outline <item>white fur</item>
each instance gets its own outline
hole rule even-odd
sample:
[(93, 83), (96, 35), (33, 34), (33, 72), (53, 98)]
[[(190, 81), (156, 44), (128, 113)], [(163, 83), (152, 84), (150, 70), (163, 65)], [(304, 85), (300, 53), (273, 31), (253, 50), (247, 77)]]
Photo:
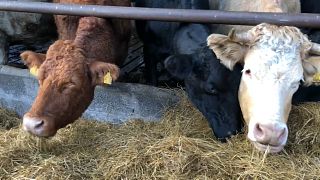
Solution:
[[(301, 34), (290, 33), (296, 31), (291, 31), (287, 34), (280, 30), (278, 31), (274, 29), (269, 31), (268, 28), (263, 28), (261, 34), (262, 34), (257, 40), (249, 49), (245, 57), (245, 62), (243, 74), (240, 87), (240, 92), (243, 92), (242, 87), (246, 87), (245, 95), (248, 96), (244, 99), (249, 99), (250, 105), (247, 116), (249, 119), (249, 125), (248, 138), (252, 141), (256, 141), (253, 131), (256, 123), (263, 124), (275, 124), (275, 126), (284, 127), (288, 131), (285, 122), (287, 121), (286, 117), (288, 116), (286, 109), (290, 109), (291, 103), (292, 96), (299, 86), (299, 81), (303, 79), (303, 69), (301, 55), (303, 51), (304, 36)], [(287, 133), (285, 138), (281, 139), (279, 143), (284, 145), (287, 140)], [(246, 74), (246, 70), (250, 69), (250, 75)], [(240, 96), (244, 94), (239, 94)]]
[[(300, 1), (298, 0), (282, 0), (278, 1), (272, 0), (209, 0), (210, 7), (211, 9), (227, 11), (235, 11), (258, 12), (273, 12), (294, 13), (299, 13), (301, 12)], [(213, 25), (213, 30), (214, 28), (216, 33), (227, 34), (232, 28), (236, 29), (237, 32), (250, 30), (249, 29), (253, 26), (233, 25), (221, 25), (217, 27), (216, 26), (218, 25)], [(275, 7), (273, 8), (269, 8), (273, 6)]]

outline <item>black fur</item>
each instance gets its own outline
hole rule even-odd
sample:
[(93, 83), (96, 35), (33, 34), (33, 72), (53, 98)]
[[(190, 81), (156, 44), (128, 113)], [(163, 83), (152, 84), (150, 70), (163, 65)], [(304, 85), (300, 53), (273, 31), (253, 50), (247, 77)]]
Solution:
[[(144, 58), (146, 71), (145, 72), (145, 76), (148, 84), (154, 85), (158, 85), (158, 79), (161, 75), (165, 77), (169, 75), (163, 67), (163, 61), (169, 56), (175, 54), (190, 54), (200, 47), (200, 44), (205, 42), (207, 37), (209, 34), (209, 29), (206, 25), (175, 22), (146, 21), (145, 21), (139, 20), (136, 24), (137, 33), (144, 44)], [(209, 9), (209, 4), (208, 0), (140, 0), (136, 0), (135, 6), (139, 7), (160, 8), (183, 9)], [(170, 80), (170, 77), (166, 78)]]

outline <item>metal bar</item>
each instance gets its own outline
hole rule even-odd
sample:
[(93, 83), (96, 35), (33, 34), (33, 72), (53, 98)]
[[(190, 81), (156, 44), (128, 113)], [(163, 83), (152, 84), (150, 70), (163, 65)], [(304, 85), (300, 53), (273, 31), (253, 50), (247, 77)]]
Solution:
[(288, 25), (302, 27), (307, 27), (320, 28), (320, 14), (294, 14), (278, 13), (244, 12), (216, 11), (216, 10), (172, 9), (148, 8), (127, 7), (111, 6), (86, 5), (72, 4), (47, 3), (41, 2), (29, 2), (7, 1), (0, 1), (0, 10), (6, 11), (29, 12), (38, 13), (67, 15), (90, 16), (131, 19), (142, 20), (173, 21), (185, 22), (202, 23), (228, 24), (243, 25), (255, 25), (263, 22), (281, 25)]

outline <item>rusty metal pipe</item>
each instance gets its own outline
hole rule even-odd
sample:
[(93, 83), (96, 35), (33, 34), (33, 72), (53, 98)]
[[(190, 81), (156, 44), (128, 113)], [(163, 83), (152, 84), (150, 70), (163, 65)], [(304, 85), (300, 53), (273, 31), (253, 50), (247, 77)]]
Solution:
[(186, 10), (182, 9), (171, 9), (149, 8), (128, 7), (110, 6), (86, 5), (64, 4), (37, 2), (0, 1), (0, 10), (5, 11), (27, 12), (38, 13), (67, 15), (90, 16), (117, 18), (144, 20), (169, 21), (189, 22), (198, 23), (230, 24), (241, 25), (255, 25), (264, 22), (273, 24), (294, 26), (301, 27), (305, 27), (320, 28), (320, 14), (303, 14), (269, 13), (247, 12), (237, 12), (209, 10), (198, 10), (190, 9)]

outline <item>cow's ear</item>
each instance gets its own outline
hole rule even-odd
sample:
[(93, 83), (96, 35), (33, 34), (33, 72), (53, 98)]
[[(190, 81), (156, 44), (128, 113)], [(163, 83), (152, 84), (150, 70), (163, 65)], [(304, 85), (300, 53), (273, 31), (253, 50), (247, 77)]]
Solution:
[(313, 84), (318, 85), (320, 85), (320, 56), (311, 56), (303, 60), (304, 78), (304, 84), (305, 86), (309, 86)]
[(213, 51), (222, 64), (226, 66), (228, 69), (232, 70), (236, 63), (240, 63), (243, 64), (244, 62), (244, 57), (248, 49), (248, 47), (245, 43), (241, 42), (235, 41), (229, 36), (227, 36), (219, 34), (211, 34), (207, 39), (207, 44)]
[(112, 84), (112, 82), (118, 79), (120, 72), (120, 70), (117, 65), (112, 64), (99, 61), (93, 61), (93, 62), (89, 64), (89, 67), (92, 79), (92, 83), (94, 86), (97, 85), (108, 85)]
[(166, 70), (173, 76), (178, 79), (181, 80), (185, 79), (186, 76), (192, 71), (193, 65), (192, 56), (190, 55), (172, 55), (167, 58), (164, 63), (165, 65)]
[(46, 58), (46, 54), (31, 52), (33, 51), (26, 51), (20, 54), (20, 56), (21, 58), (29, 69), (31, 74), (35, 76), (38, 76), (38, 70), (42, 64), (45, 60)]

